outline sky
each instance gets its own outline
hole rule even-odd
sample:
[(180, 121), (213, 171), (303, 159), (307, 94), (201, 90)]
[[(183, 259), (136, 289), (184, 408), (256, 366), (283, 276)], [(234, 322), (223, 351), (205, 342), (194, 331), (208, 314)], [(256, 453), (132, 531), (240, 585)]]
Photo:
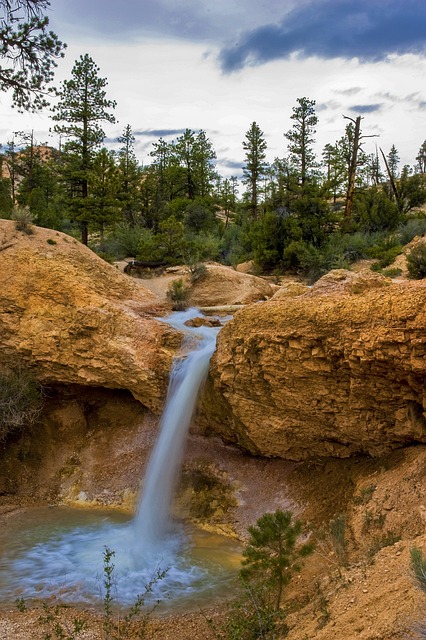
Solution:
[[(107, 147), (118, 148), (117, 139), (129, 123), (136, 139), (135, 150), (140, 163), (149, 164), (152, 144), (162, 137), (168, 141), (176, 139), (186, 128), (205, 131), (216, 151), (218, 172), (224, 177), (241, 176), (244, 160), (243, 140), (254, 120), (265, 134), (268, 162), (288, 154), (285, 134), (292, 126), (291, 115), (299, 97), (314, 100), (318, 120), (315, 148), (319, 158), (325, 143), (333, 144), (341, 137), (350, 118), (362, 117), (363, 148), (369, 154), (381, 147), (386, 155), (394, 144), (403, 164), (415, 165), (417, 153), (426, 136), (426, 0), (244, 0), (125, 0), (50, 0), (49, 25), (68, 46), (56, 69), (54, 85), (70, 78), (75, 61), (87, 53), (100, 68), (99, 76), (108, 79), (107, 97), (118, 102), (115, 110), (116, 124), (103, 123)], [(34, 131), (35, 141), (58, 146), (60, 140), (48, 130), (53, 124), (48, 111), (35, 115), (19, 114), (11, 108), (10, 94), (0, 95), (0, 143), (5, 145), (16, 131)]]

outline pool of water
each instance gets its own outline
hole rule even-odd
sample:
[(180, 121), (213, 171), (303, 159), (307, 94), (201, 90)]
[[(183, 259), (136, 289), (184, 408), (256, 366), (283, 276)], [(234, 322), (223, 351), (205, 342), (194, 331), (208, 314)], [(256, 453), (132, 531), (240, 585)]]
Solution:
[(138, 535), (132, 520), (116, 512), (72, 509), (64, 507), (28, 509), (8, 515), (0, 530), (0, 604), (10, 606), (19, 596), (29, 601), (49, 598), (54, 595), (69, 604), (90, 604), (94, 606), (102, 604), (105, 547), (113, 551), (114, 577), (113, 595), (117, 603), (124, 605), (132, 604), (158, 570), (167, 572), (165, 577), (154, 585), (152, 599), (161, 601), (163, 610), (190, 610), (224, 597), (231, 592), (241, 559), (239, 545), (228, 538), (181, 525), (176, 528), (153, 552), (142, 549), (138, 543)]

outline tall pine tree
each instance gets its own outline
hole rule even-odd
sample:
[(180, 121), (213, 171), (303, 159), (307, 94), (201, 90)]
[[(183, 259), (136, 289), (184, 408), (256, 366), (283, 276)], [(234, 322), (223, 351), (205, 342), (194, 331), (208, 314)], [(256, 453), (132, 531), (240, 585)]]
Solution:
[(243, 147), (246, 153), (245, 156), (246, 162), (243, 168), (243, 181), (247, 188), (246, 195), (249, 201), (249, 205), (252, 218), (256, 219), (258, 215), (259, 194), (261, 181), (265, 175), (267, 170), (266, 155), (267, 144), (264, 138), (264, 134), (256, 122), (253, 122), (247, 132), (243, 143)]
[(101, 145), (105, 137), (104, 131), (99, 124), (104, 121), (114, 124), (115, 118), (111, 111), (116, 105), (115, 101), (107, 99), (105, 89), (108, 81), (104, 78), (100, 78), (98, 74), (100, 70), (89, 55), (86, 54), (76, 61), (72, 71), (72, 76), (70, 80), (65, 80), (56, 95), (59, 99), (58, 103), (53, 108), (52, 120), (66, 124), (56, 125), (53, 130), (68, 139), (64, 147), (64, 174), (69, 186), (69, 207), (72, 218), (80, 223), (82, 243), (87, 244), (88, 238), (88, 225), (90, 221), (90, 209), (86, 206), (89, 193), (88, 186), (88, 178), (93, 162), (95, 152)]

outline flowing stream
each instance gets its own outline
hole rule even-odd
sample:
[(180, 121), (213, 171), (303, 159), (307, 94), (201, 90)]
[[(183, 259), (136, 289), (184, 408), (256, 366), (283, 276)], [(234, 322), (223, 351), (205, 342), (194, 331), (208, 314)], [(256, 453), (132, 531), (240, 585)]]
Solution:
[(183, 455), (188, 429), (195, 409), (199, 391), (205, 379), (219, 328), (204, 327), (187, 328), (184, 323), (200, 314), (194, 308), (188, 311), (173, 314), (166, 321), (187, 335), (183, 343), (184, 355), (176, 360), (171, 375), (166, 406), (161, 422), (160, 433), (149, 462), (136, 515), (131, 521), (113, 512), (79, 510), (60, 507), (37, 509), (10, 518), (8, 526), (0, 530), (0, 602), (9, 603), (19, 596), (26, 598), (45, 598), (55, 594), (66, 602), (96, 603), (102, 595), (103, 552), (106, 547), (114, 551), (115, 599), (124, 604), (133, 603), (157, 570), (166, 570), (166, 576), (154, 586), (153, 598), (167, 601), (167, 609), (186, 607), (208, 601), (216, 592), (223, 594), (239, 565), (239, 553), (236, 544), (221, 536), (215, 536), (172, 522), (171, 506)]

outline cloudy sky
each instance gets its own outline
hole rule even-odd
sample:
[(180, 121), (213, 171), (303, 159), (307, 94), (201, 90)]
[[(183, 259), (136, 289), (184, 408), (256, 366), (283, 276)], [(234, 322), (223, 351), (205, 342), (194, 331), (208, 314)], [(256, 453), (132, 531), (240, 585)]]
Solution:
[[(111, 146), (129, 123), (136, 137), (136, 152), (141, 162), (148, 165), (151, 146), (158, 138), (175, 139), (185, 128), (205, 130), (217, 153), (219, 171), (223, 176), (239, 175), (244, 161), (242, 142), (251, 123), (255, 120), (263, 131), (268, 144), (268, 160), (287, 155), (285, 133), (293, 125), (290, 117), (297, 99), (304, 96), (315, 101), (318, 118), (316, 151), (320, 154), (325, 143), (333, 143), (342, 136), (347, 122), (342, 116), (363, 116), (362, 129), (366, 137), (363, 149), (370, 153), (379, 145), (387, 154), (392, 144), (398, 149), (402, 164), (414, 165), (419, 147), (426, 138), (426, 0), (245, 0), (126, 0), (125, 4), (113, 0), (51, 0), (50, 26), (68, 46), (65, 57), (58, 65), (54, 84), (69, 77), (75, 61), (87, 52), (100, 68), (100, 76), (108, 79), (108, 97), (117, 101), (116, 116), (119, 124), (104, 126), (108, 142)], [(58, 140), (49, 133), (49, 112), (33, 116), (18, 114), (10, 108), (10, 96), (0, 93), (0, 142), (5, 144), (14, 131), (33, 129), (37, 141), (58, 145)]]

